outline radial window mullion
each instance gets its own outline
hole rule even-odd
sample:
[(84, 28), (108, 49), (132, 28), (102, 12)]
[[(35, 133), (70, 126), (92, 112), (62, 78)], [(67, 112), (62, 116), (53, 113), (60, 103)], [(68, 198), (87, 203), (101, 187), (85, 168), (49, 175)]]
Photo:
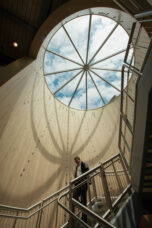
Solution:
[(118, 25), (117, 23), (108, 35), (104, 41), (97, 50), (90, 60), (89, 63), (90, 64), (95, 57), (104, 45), (108, 40), (118, 26)]
[[(110, 71), (121, 72), (121, 70), (113, 69), (107, 68), (103, 68), (91, 67), (91, 69), (96, 70), (101, 70)], [(129, 71), (124, 71), (127, 72)]]
[(78, 55), (81, 60), (83, 64), (85, 64), (81, 56), (74, 43), (71, 38), (64, 25), (62, 25), (63, 28), (65, 32), (73, 46)]
[(87, 75), (87, 70), (86, 72), (86, 111), (88, 108), (88, 88)]
[(91, 70), (90, 71), (97, 76), (102, 80), (104, 81), (108, 84), (115, 89), (120, 92), (120, 90), (113, 85), (102, 77), (95, 72)]
[(95, 62), (89, 65), (92, 66), (106, 60), (113, 57), (126, 51), (126, 47), (125, 49), (123, 49), (120, 51), (106, 57)]
[(53, 72), (44, 74), (44, 76), (52, 75), (55, 74), (63, 73), (72, 71), (81, 70), (83, 69), (81, 68), (73, 68), (75, 69), (70, 69), (66, 70)]
[[(43, 75), (46, 76), (45, 79), (48, 86), (54, 96), (69, 107), (78, 108), (86, 110), (106, 105), (111, 98), (120, 94), (120, 90), (119, 85), (121, 80), (119, 76), (121, 71), (121, 67), (123, 62), (123, 56), (126, 49), (124, 45), (127, 39), (125, 31), (123, 40), (123, 29), (119, 22), (103, 16), (95, 14), (89, 9), (90, 13), (86, 15), (87, 17), (81, 16), (65, 22), (60, 22), (61, 26), (56, 32), (52, 32), (50, 42), (45, 50), (44, 68)], [(122, 34), (119, 44), (117, 38)], [(114, 48), (110, 50), (109, 45)], [(130, 49), (132, 49), (133, 45), (130, 45)]]
[(72, 96), (68, 105), (69, 107), (71, 103), (76, 92), (78, 88), (83, 76), (85, 72), (85, 70), (82, 74), (81, 78), (80, 78), (78, 83)]
[(88, 59), (89, 48), (90, 38), (91, 24), (92, 20), (92, 14), (90, 14), (89, 23), (88, 35), (87, 46), (86, 60), (86, 65), (88, 61)]
[(67, 60), (72, 62), (81, 66), (83, 66), (83, 65), (77, 62), (76, 62), (73, 60), (63, 56), (55, 52), (48, 50), (46, 51), (49, 52), (52, 54)]
[(91, 73), (89, 71), (89, 75), (98, 93), (103, 103), (105, 104), (105, 102), (96, 84), (92, 76), (91, 77)]
[(79, 75), (82, 71), (82, 70), (75, 75), (63, 85), (57, 90), (53, 93), (54, 95), (60, 91), (62, 89), (69, 83)]

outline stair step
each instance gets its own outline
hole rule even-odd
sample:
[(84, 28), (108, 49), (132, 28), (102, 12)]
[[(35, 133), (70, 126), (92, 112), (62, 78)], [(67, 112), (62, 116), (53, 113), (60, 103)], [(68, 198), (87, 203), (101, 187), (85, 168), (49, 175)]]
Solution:
[(146, 160), (145, 162), (148, 163), (152, 163), (152, 154), (147, 154), (146, 157), (145, 161)]
[(152, 175), (150, 176), (146, 176), (145, 174), (144, 179), (145, 180), (152, 180)]
[(143, 194), (145, 192), (146, 193), (150, 193), (148, 194), (152, 193), (152, 187), (150, 188), (144, 187), (142, 190)]
[(152, 153), (152, 148), (149, 148), (147, 151), (147, 153), (150, 153), (148, 154)]
[(145, 167), (145, 170), (147, 168), (151, 168), (152, 170), (152, 164), (148, 163), (147, 163)]
[(152, 179), (144, 179), (144, 184), (147, 184), (150, 183), (148, 184), (152, 186)]
[(144, 183), (143, 187), (148, 189), (152, 189), (152, 184), (146, 183), (147, 184)]
[(144, 174), (147, 175), (152, 175), (152, 168), (150, 167), (146, 167), (145, 170)]

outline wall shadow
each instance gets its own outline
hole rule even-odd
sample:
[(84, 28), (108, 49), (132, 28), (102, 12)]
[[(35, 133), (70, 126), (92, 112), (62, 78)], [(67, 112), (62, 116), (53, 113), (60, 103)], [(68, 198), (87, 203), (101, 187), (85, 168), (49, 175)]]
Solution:
[[(41, 196), (53, 185), (57, 177), (60, 176), (60, 181), (57, 187), (58, 189), (65, 184), (63, 181), (65, 176), (70, 175), (71, 169), (69, 173), (68, 167), (65, 170), (65, 163), (67, 160), (71, 164), (73, 163), (73, 159), (75, 155), (81, 155), (84, 149), (88, 144), (95, 133), (101, 120), (105, 108), (101, 108), (100, 113), (97, 119), (94, 127), (82, 145), (81, 144), (77, 150), (73, 149), (77, 143), (78, 145), (78, 138), (83, 126), (87, 111), (84, 111), (82, 118), (78, 127), (78, 129), (75, 133), (75, 136), (72, 143), (69, 149), (69, 137), (71, 124), (70, 121), (70, 111), (68, 108), (67, 117), (67, 138), (65, 143), (64, 136), (59, 121), (59, 114), (56, 103), (56, 99), (54, 97), (54, 104), (55, 116), (59, 135), (62, 147), (60, 146), (51, 126), (51, 124), (48, 117), (46, 95), (45, 91), (47, 88), (44, 80), (43, 89), (43, 102), (44, 114), (48, 132), (51, 140), (56, 150), (57, 155), (51, 154), (49, 150), (44, 147), (46, 146), (42, 144), (37, 132), (34, 120), (34, 93), (36, 89), (38, 77), (36, 72), (35, 75), (32, 89), (31, 102), (31, 108), (30, 113), (31, 125), (33, 136), (34, 141), (36, 146), (39, 151), (44, 158), (51, 163), (57, 164), (59, 166), (43, 184), (38, 188), (21, 196), (16, 195), (12, 196), (5, 192), (1, 189), (2, 196), (7, 198), (8, 202), (14, 202), (15, 206), (21, 206), (23, 201), (26, 201), (34, 203), (40, 200)], [(112, 142), (113, 138), (117, 125), (117, 123), (114, 127), (110, 137), (107, 142), (104, 150), (100, 151), (98, 155), (98, 158), (94, 158), (90, 160), (87, 160), (87, 162), (93, 165), (97, 164), (104, 154), (106, 153)], [(68, 176), (66, 180), (68, 183)], [(54, 192), (50, 192), (50, 194), (52, 193)], [(30, 206), (29, 204), (26, 206)]]

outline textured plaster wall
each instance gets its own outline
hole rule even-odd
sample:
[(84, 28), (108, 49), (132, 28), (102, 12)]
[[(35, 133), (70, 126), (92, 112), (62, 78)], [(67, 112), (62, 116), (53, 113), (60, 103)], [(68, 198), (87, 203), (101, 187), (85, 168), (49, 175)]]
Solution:
[[(62, 186), (69, 183), (69, 181), (73, 176), (74, 167), (73, 156), (78, 155), (89, 164), (90, 168), (110, 157), (118, 152), (118, 148), (119, 110), (119, 98), (103, 108), (95, 110), (85, 111), (70, 109), (55, 99), (48, 89), (44, 80), (42, 70), (42, 60), (44, 52), (43, 47), (39, 53), (38, 58), (27, 66), (1, 87), (0, 92), (0, 104), (1, 108), (0, 117), (0, 146), (1, 150), (0, 157), (0, 171), (1, 175), (0, 182), (0, 203), (22, 206), (27, 206), (54, 192)], [(22, 61), (28, 61), (23, 59)]]

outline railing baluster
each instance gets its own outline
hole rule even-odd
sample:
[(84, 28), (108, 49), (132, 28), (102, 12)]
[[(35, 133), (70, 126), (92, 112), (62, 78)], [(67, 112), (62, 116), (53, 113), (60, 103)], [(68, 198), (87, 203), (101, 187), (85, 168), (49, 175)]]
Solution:
[(121, 165), (125, 174), (126, 180), (127, 180), (127, 184), (131, 183), (130, 182), (130, 181), (127, 171), (126, 173), (126, 168), (123, 162), (121, 155), (119, 155), (120, 159)]
[(88, 189), (89, 203), (89, 207), (91, 210), (91, 194), (89, 182), (90, 182), (89, 177), (88, 175), (87, 178), (87, 183)]
[[(43, 210), (40, 210), (38, 213), (37, 221), (36, 226), (36, 228), (40, 228), (41, 223), (41, 219)], [(40, 205), (40, 209), (43, 205), (43, 200)]]
[[(15, 228), (17, 222), (17, 218), (15, 218), (14, 223), (12, 228)], [(20, 213), (17, 211), (16, 215), (18, 215)]]
[[(70, 181), (69, 188), (69, 206), (70, 212), (71, 210), (74, 214), (74, 207), (72, 203), (73, 194), (72, 189), (72, 184)], [(70, 213), (69, 222), (69, 228), (73, 228), (73, 218)]]
[(123, 188), (122, 187), (118, 174), (117, 174), (115, 166), (113, 161), (112, 160), (112, 165), (115, 175), (118, 185), (120, 194), (121, 194)]
[[(20, 208), (3, 205), (1, 205), (1, 208), (3, 208), (15, 211), (19, 213), (22, 212), (26, 213), (31, 212), (30, 214), (26, 216), (21, 214), (22, 215), (16, 214), (18, 215), (4, 214), (0, 214), (1, 217), (6, 217), (18, 219), (28, 219), (35, 215), (37, 213), (39, 214), (38, 215), (36, 223), (36, 228), (40, 228), (42, 225), (42, 218), (43, 212), (42, 210), (50, 205), (50, 204), (58, 201), (59, 205), (69, 214), (69, 220), (61, 227), (66, 227), (68, 224), (68, 227), (73, 228), (73, 227), (75, 220), (80, 224), (84, 226), (84, 227), (91, 228), (91, 227), (78, 217), (78, 215), (74, 213), (74, 204), (82, 213), (90, 215), (94, 218), (92, 219), (97, 219), (100, 223), (105, 225), (107, 227), (113, 227), (115, 226), (111, 226), (108, 222), (104, 221), (102, 217), (99, 218), (93, 211), (81, 204), (74, 203), (75, 201), (73, 197), (73, 195), (74, 189), (81, 188), (81, 185), (85, 184), (88, 182), (89, 183), (91, 177), (92, 183), (92, 188), (88, 185), (89, 200), (91, 201), (92, 194), (92, 190), (93, 190), (93, 197), (97, 198), (97, 192), (95, 180), (94, 178), (97, 176), (101, 179), (102, 185), (98, 186), (99, 189), (102, 186), (105, 197), (106, 203), (108, 208), (108, 212), (113, 213), (113, 206), (108, 186), (108, 181), (106, 176), (105, 169), (112, 167), (112, 162), (117, 162), (120, 156), (120, 154), (116, 154), (118, 155), (115, 155), (111, 158), (105, 161), (103, 164), (99, 165), (83, 174), (82, 175), (81, 177), (77, 177), (77, 178), (71, 181), (69, 185), (63, 188), (50, 196), (46, 198), (42, 201), (38, 203), (27, 209), (25, 208)], [(58, 212), (53, 216), (56, 221), (54, 221), (53, 226), (57, 227), (62, 224), (59, 224), (62, 219), (62, 215), (61, 213), (58, 217)], [(69, 209), (65, 204), (65, 202), (61, 204), (60, 200), (63, 196), (64, 197), (68, 195), (69, 197)], [(111, 173), (111, 171), (107, 171), (108, 175)], [(80, 184), (77, 186), (74, 185), (79, 182)], [(116, 172), (112, 171), (112, 176)], [(124, 172), (126, 171), (124, 165)], [(58, 205), (56, 205), (57, 207), (57, 212), (58, 210)], [(14, 227), (16, 222), (14, 220)], [(60, 194), (64, 192), (64, 194), (60, 195)], [(60, 220), (57, 219), (60, 217)], [(45, 216), (47, 216), (46, 213)]]
[(97, 198), (97, 194), (95, 181), (93, 176), (92, 181), (93, 190), (94, 194), (96, 200)]
[(112, 208), (112, 204), (110, 196), (110, 193), (108, 188), (108, 184), (106, 178), (105, 172), (102, 163), (100, 169), (101, 174), (101, 178), (103, 186), (103, 188), (106, 200), (107, 205), (111, 212), (113, 209)]

